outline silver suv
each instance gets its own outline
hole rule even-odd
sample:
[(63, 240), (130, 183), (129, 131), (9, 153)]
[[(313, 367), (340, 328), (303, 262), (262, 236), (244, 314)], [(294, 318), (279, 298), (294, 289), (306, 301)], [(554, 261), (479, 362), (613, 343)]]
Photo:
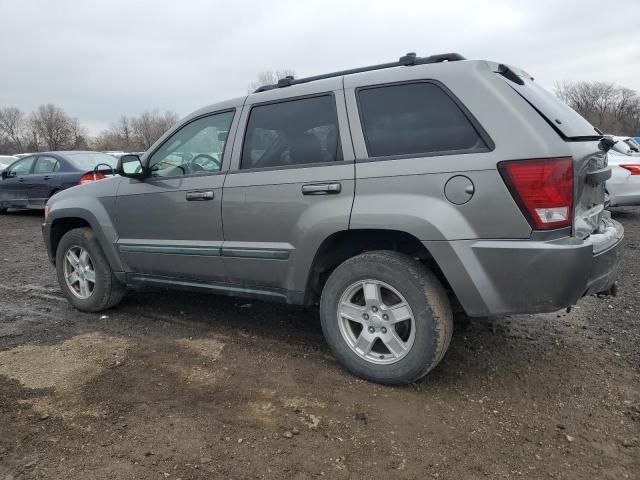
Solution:
[(118, 176), (67, 190), (49, 200), (43, 235), (64, 294), (77, 310), (95, 312), (118, 305), (128, 286), (152, 285), (320, 306), (321, 323), (328, 344), (344, 366), (359, 377), (386, 384), (410, 383), (426, 375), (443, 357), (451, 340), (453, 311), (462, 311), (471, 317), (519, 313), (551, 312), (575, 304), (582, 296), (614, 290), (624, 229), (604, 209), (605, 182), (610, 176), (606, 152), (610, 145), (589, 123), (542, 88), (522, 69), (486, 61), (468, 61), (456, 53), (421, 58), (409, 53), (396, 62), (301, 79), (286, 78), (249, 95), (206, 107), (186, 117), (141, 157), (129, 155), (120, 158)]

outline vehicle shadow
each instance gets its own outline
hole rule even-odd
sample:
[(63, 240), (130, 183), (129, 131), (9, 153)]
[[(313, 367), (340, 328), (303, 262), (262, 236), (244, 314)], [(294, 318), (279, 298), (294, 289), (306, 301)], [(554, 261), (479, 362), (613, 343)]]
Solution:
[(44, 210), (38, 209), (10, 209), (3, 215), (17, 217), (21, 216), (28, 217), (44, 217)]
[[(331, 358), (331, 352), (323, 337), (317, 308), (294, 306), (220, 296), (174, 291), (136, 291), (129, 294), (118, 309), (127, 313), (127, 322), (139, 323), (142, 328), (150, 322), (167, 322), (178, 326), (174, 329), (164, 329), (164, 334), (181, 335), (180, 329), (184, 327), (198, 329), (200, 335), (204, 337), (213, 334), (248, 337), (275, 344), (285, 345), (289, 351), (312, 352)], [(449, 350), (440, 365), (420, 383), (426, 382), (430, 384), (451, 385), (461, 381), (465, 382), (495, 374), (497, 364), (504, 364), (500, 368), (500, 373), (508, 375), (512, 372), (526, 371), (533, 364), (549, 360), (549, 352), (555, 344), (554, 332), (549, 331), (549, 325), (532, 316), (524, 318), (474, 319), (461, 315), (454, 318), (454, 332)]]
[(614, 219), (631, 219), (640, 218), (640, 207), (611, 207), (610, 211)]

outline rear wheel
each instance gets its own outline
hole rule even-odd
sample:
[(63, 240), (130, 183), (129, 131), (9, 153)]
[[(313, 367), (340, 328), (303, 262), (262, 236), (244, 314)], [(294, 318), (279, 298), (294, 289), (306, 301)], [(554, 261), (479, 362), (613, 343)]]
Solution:
[(452, 332), (452, 311), (446, 292), (436, 277), (418, 261), (401, 253), (389, 251), (377, 251), (362, 254), (345, 261), (330, 276), (323, 290), (320, 310), (323, 332), (334, 354), (348, 370), (356, 375), (371, 381), (387, 384), (400, 384), (413, 382), (424, 376), (439, 363), (448, 347)]
[(91, 228), (79, 228), (67, 232), (60, 240), (56, 254), (56, 268), (59, 285), (69, 302), (79, 310), (87, 312), (95, 312), (108, 309), (118, 304), (124, 296), (126, 287), (116, 279), (110, 266)]

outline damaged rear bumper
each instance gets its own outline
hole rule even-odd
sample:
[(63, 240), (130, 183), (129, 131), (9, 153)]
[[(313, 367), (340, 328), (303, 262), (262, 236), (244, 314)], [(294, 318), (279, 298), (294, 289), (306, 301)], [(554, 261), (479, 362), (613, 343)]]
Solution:
[(546, 241), (520, 240), (466, 240), (447, 242), (424, 242), (426, 248), (431, 252), (468, 316), (487, 316), (508, 314), (553, 312), (575, 304), (582, 296), (609, 291), (616, 282), (621, 255), (624, 230), (621, 224), (609, 218), (603, 218), (599, 231), (582, 240), (575, 237), (567, 237)]

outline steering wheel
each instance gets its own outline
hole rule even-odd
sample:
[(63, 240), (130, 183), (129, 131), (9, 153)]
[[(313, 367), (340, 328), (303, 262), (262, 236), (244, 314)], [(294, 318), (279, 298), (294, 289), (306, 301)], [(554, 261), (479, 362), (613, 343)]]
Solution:
[[(219, 160), (214, 157), (210, 155), (201, 153), (193, 157), (188, 163), (190, 168), (193, 172), (202, 171), (216, 171), (220, 169), (221, 164)], [(213, 163), (215, 166), (215, 168), (208, 168), (202, 163)], [(203, 158), (205, 162), (198, 163), (197, 160)]]

